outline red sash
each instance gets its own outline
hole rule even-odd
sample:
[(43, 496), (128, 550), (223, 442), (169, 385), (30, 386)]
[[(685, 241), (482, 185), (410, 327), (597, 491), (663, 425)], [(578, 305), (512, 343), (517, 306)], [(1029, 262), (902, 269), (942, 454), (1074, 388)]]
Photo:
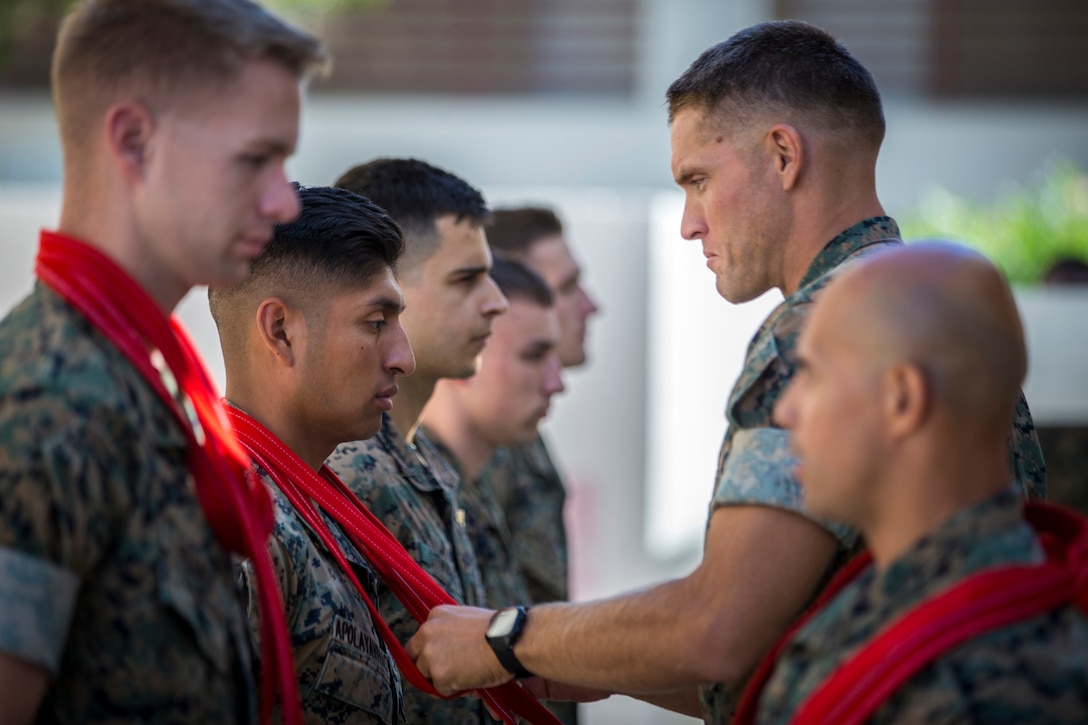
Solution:
[[(341, 525), (348, 536), (414, 618), (423, 623), (434, 606), (457, 603), (441, 586), (413, 560), (400, 543), (327, 466), (322, 466), (319, 476), (269, 431), (247, 414), (227, 405), (227, 411), (239, 439), (255, 460), (264, 468), (298, 513), (318, 535), (365, 601), (375, 624), (402, 673), (417, 688), (435, 697), (442, 697), (416, 667), (371, 601), (339, 546), (313, 504), (315, 502)], [(526, 691), (513, 681), (498, 687), (482, 690), (478, 693), (504, 721), (513, 725), (520, 717), (535, 725), (558, 725), (558, 721)]]
[[(256, 576), (261, 616), (262, 682), (261, 717), (267, 723), (278, 685), (283, 704), (283, 723), (289, 725), (301, 724), (301, 711), (283, 608), (266, 544), (274, 524), (269, 496), (255, 475), (247, 455), (235, 438), (214, 387), (196, 351), (177, 318), (167, 318), (149, 295), (118, 265), (95, 248), (73, 238), (43, 230), (35, 269), (37, 276), (83, 316), (126, 357), (176, 418), (187, 438), (188, 468), (194, 480), (197, 498), (219, 543), (226, 549), (252, 560)], [(179, 389), (180, 405), (165, 382)]]
[[(972, 575), (943, 593), (914, 607), (889, 625), (837, 669), (799, 707), (792, 722), (807, 725), (818, 723), (857, 725), (866, 721), (896, 690), (937, 657), (972, 638), (1070, 603), (1088, 612), (1088, 519), (1062, 507), (1031, 501), (1025, 504), (1025, 518), (1035, 528), (1048, 559), (1041, 565), (1017, 565), (988, 570)], [(813, 606), (793, 626), (763, 660), (750, 681), (733, 721), (737, 725), (754, 724), (760, 695), (774, 669), (777, 658), (796, 632), (871, 563), (869, 553), (863, 553), (850, 562), (830, 583)]]

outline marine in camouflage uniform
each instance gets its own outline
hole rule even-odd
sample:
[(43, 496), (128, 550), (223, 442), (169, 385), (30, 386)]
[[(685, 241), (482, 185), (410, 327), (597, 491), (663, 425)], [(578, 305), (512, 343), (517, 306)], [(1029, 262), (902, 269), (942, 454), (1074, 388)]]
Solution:
[[(757, 721), (766, 724), (788, 723), (799, 707), (828, 676), (880, 630), (916, 606), (952, 587), (969, 575), (992, 567), (1039, 564), (1046, 560), (1033, 530), (1022, 518), (1018, 497), (1009, 490), (958, 513), (878, 573), (872, 566), (851, 583), (795, 635), (783, 651), (760, 700)], [(1068, 605), (971, 639), (945, 653), (914, 675), (875, 711), (869, 723), (877, 725), (888, 723), (1088, 723), (1088, 621), (1079, 607)]]
[[(458, 603), (482, 607), (485, 603), (483, 583), (466, 523), (466, 514), (458, 502), (459, 477), (425, 436), (417, 433), (412, 444), (397, 430), (388, 414), (383, 414), (381, 429), (372, 439), (339, 445), (326, 463), (402, 544), (415, 561), (435, 579)], [(404, 688), (406, 722), (439, 725), (461, 725), (492, 722), (480, 700), (468, 697), (449, 700), (434, 698), (410, 686)], [(379, 584), (380, 612), (398, 639), (404, 644), (416, 632), (418, 625), (403, 605), (384, 584)]]
[[(454, 456), (432, 433), (427, 437), (461, 477), (459, 499), (466, 513), (466, 521), (484, 583), (486, 606), (493, 609), (516, 605), (565, 600), (567, 596), (567, 577), (566, 538), (562, 515), (565, 491), (541, 439), (525, 446), (499, 449), (483, 473), (474, 481), (466, 479)], [(555, 701), (543, 703), (564, 725), (577, 725), (578, 703)], [(512, 510), (519, 518), (513, 525), (506, 516)], [(499, 490), (507, 495), (505, 503)]]
[[(534, 604), (569, 600), (569, 576), (567, 534), (563, 512), (566, 498), (566, 490), (542, 438), (538, 437), (535, 441), (523, 446), (499, 449), (484, 473), (504, 514), (509, 531), (518, 533), (511, 540), (510, 551), (527, 585), (528, 601)], [(548, 709), (566, 725), (578, 725), (578, 703), (557, 701), (544, 703)], [(483, 562), (481, 566), (486, 576), (487, 566)], [(502, 604), (488, 606), (507, 606)]]
[(458, 499), (465, 513), (465, 522), (482, 577), (485, 605), (492, 609), (531, 603), (526, 580), (513, 555), (513, 537), (491, 483), (490, 469), (486, 469), (479, 477), (473, 480), (466, 477), (455, 456), (432, 432), (421, 426), (420, 430), (460, 478)]
[(510, 530), (520, 533), (512, 540), (512, 552), (527, 582), (530, 602), (535, 603), (569, 600), (569, 572), (567, 534), (563, 514), (567, 492), (542, 438), (524, 446), (500, 449), (489, 464), (487, 473)]
[(0, 491), (0, 650), (46, 668), (52, 676), (38, 714), (38, 722), (253, 722), (256, 718), (255, 685), (244, 608), (239, 600), (231, 560), (217, 542), (198, 503), (187, 471), (186, 438), (173, 415), (123, 355), (78, 313), (41, 284), (0, 323)]
[[(710, 513), (720, 506), (754, 504), (788, 509), (816, 521), (836, 537), (840, 550), (828, 576), (838, 569), (859, 546), (857, 531), (840, 524), (814, 519), (805, 509), (802, 491), (792, 472), (794, 460), (789, 451), (789, 433), (771, 423), (774, 406), (796, 369), (796, 343), (816, 296), (844, 266), (890, 246), (902, 243), (896, 223), (889, 217), (872, 217), (854, 225), (832, 240), (814, 259), (797, 290), (786, 298), (767, 318), (748, 347), (744, 368), (730, 395), (726, 410), (728, 426), (720, 453)], [(1045, 497), (1045, 466), (1026, 401), (1021, 394), (1010, 436), (1010, 463), (1019, 494), (1039, 498)], [(743, 682), (729, 688), (721, 683), (699, 688), (704, 721), (718, 725), (728, 722), (739, 698)]]
[[(402, 721), (402, 699), (399, 672), (375, 625), (365, 602), (318, 536), (300, 516), (263, 469), (258, 469), (272, 497), (276, 524), (269, 548), (284, 602), (305, 722), (315, 725), (391, 725)], [(378, 580), (374, 571), (334, 520), (322, 512), (322, 517), (372, 602), (378, 603)], [(249, 612), (253, 637), (259, 642), (260, 624), (250, 562), (243, 564), (243, 577), (250, 595)]]

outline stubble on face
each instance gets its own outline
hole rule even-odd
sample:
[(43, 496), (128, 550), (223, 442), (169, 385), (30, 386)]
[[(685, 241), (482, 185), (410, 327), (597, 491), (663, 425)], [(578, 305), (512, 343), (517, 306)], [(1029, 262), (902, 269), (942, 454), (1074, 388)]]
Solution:
[(492, 320), (506, 309), (505, 299), (489, 276), (492, 259), (482, 228), (466, 219), (459, 221), (451, 215), (438, 218), (436, 225), (439, 240), (438, 249), (402, 278), (402, 286), (408, 307), (402, 320), (416, 353), (418, 379), (465, 378), (475, 374), (478, 357), (490, 335)]
[(684, 236), (701, 242), (708, 266), (715, 275), (716, 290), (727, 301), (737, 304), (754, 299), (773, 287), (781, 286), (779, 270), (782, 264), (779, 240), (785, 211), (775, 204), (769, 160), (762, 145), (761, 126), (755, 128), (741, 127), (717, 113), (711, 114), (697, 108), (687, 108), (678, 113), (672, 128), (673, 174), (686, 195)]

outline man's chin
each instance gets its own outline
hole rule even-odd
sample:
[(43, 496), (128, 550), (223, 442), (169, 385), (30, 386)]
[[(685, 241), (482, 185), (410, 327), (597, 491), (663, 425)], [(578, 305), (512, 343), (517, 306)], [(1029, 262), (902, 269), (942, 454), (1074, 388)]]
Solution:
[(380, 430), (381, 424), (381, 414), (368, 419), (353, 432), (354, 436), (349, 442), (368, 439), (373, 437)]
[(579, 367), (585, 364), (588, 358), (586, 351), (582, 349), (568, 354), (562, 354), (559, 356), (562, 367), (566, 369)]
[(450, 365), (443, 373), (440, 377), (454, 379), (466, 379), (475, 375), (478, 369), (478, 359), (474, 357), (471, 361), (459, 366)]

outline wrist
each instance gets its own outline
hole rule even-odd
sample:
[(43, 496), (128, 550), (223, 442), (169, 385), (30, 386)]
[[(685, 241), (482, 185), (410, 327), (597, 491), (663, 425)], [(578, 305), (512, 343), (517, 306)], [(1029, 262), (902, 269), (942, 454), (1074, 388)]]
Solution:
[(498, 610), (492, 617), (486, 635), (486, 639), (500, 663), (505, 669), (519, 679), (533, 676), (531, 672), (523, 665), (514, 653), (514, 646), (521, 638), (528, 623), (528, 608), (522, 607), (509, 607)]

